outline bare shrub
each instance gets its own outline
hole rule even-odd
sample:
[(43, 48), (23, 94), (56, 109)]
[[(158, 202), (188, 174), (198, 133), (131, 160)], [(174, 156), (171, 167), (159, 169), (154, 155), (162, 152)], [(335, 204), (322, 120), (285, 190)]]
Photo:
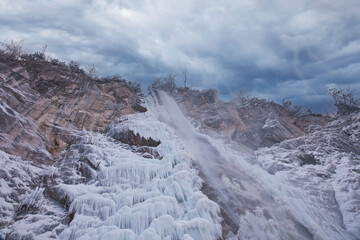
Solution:
[(27, 54), (23, 54), (21, 55), (21, 59), (25, 60), (40, 61), (46, 61), (46, 58), (44, 53), (40, 52), (34, 52), (36, 53)]
[(336, 109), (336, 115), (341, 116), (347, 115), (360, 110), (360, 99), (354, 97), (355, 91), (354, 89), (348, 89), (346, 90), (342, 89), (332, 88), (327, 90), (327, 93), (332, 97), (334, 101), (334, 105)]
[(62, 67), (66, 67), (66, 63), (62, 61), (58, 61), (60, 60), (53, 58), (55, 59), (52, 59), (50, 60), (51, 64), (56, 65)]
[(113, 75), (100, 78), (100, 82), (106, 83), (107, 82), (113, 82), (111, 81), (118, 82), (123, 82), (125, 83), (126, 81), (121, 75), (117, 73), (118, 74), (115, 74)]
[(78, 73), (85, 74), (84, 70), (80, 68), (80, 66), (78, 62), (76, 61), (70, 61), (69, 65), (68, 66), (70, 71), (74, 73)]
[(182, 72), (184, 79), (184, 86), (186, 89), (187, 85), (187, 76), (188, 74), (187, 69), (184, 69)]
[(26, 193), (22, 198), (21, 204), (19, 206), (17, 210), (17, 215), (29, 213), (27, 212), (36, 212), (40, 209), (44, 202), (45, 201), (43, 197), (44, 188), (35, 187), (37, 188), (29, 193)]
[(87, 65), (86, 67), (87, 73), (90, 77), (94, 77), (96, 75), (97, 71), (96, 66), (95, 68), (95, 63), (94, 63), (90, 65)]
[(8, 43), (0, 42), (1, 47), (2, 45), (2, 53), (11, 58), (17, 59), (21, 58), (20, 57), (23, 53), (24, 40), (16, 41), (12, 40)]
[[(284, 109), (288, 111), (291, 115), (292, 116), (296, 117), (302, 115), (303, 113), (304, 112), (302, 107), (297, 105), (293, 106), (292, 105), (292, 101), (283, 99), (282, 101), (282, 105), (284, 108)], [(307, 110), (311, 112), (309, 109)]]
[(175, 76), (174, 74), (170, 74), (165, 77), (166, 78), (160, 79), (158, 78), (154, 80), (152, 84), (149, 86), (149, 90), (161, 90), (172, 93), (176, 88), (175, 80)]
[(140, 95), (142, 91), (141, 86), (139, 83), (132, 81), (133, 82), (128, 82), (128, 85), (132, 88), (135, 93), (139, 95), (139, 93)]

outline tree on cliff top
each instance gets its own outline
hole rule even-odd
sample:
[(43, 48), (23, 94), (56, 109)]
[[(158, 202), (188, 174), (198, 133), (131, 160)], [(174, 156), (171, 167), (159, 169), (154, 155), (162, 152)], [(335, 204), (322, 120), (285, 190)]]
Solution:
[(162, 79), (159, 78), (155, 79), (149, 87), (149, 90), (162, 90), (170, 93), (174, 91), (176, 87), (175, 80), (175, 76), (174, 74), (170, 74), (168, 75)]
[(11, 41), (7, 43), (3, 42), (0, 42), (0, 44), (2, 48), (1, 50), (3, 54), (11, 58), (18, 59), (23, 53), (24, 40), (18, 41), (11, 40)]
[(336, 109), (336, 115), (341, 116), (347, 115), (360, 110), (360, 99), (359, 99), (354, 96), (355, 94), (355, 90), (353, 89), (346, 89), (348, 90), (332, 88), (327, 90), (327, 93), (331, 96), (332, 96), (334, 101), (334, 105)]

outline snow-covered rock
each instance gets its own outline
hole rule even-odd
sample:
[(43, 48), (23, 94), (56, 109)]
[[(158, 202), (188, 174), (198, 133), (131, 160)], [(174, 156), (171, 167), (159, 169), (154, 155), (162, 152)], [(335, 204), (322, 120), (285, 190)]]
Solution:
[[(256, 158), (260, 165), (270, 173), (276, 175), (284, 181), (287, 181), (296, 188), (301, 189), (308, 198), (308, 204), (329, 212), (326, 222), (336, 222), (356, 238), (360, 238), (360, 155), (360, 137), (359, 133), (360, 125), (360, 112), (352, 115), (339, 118), (323, 126), (312, 126), (308, 133), (297, 138), (287, 140), (277, 145), (267, 148), (262, 148), (256, 151)], [(325, 221), (316, 217), (313, 217), (319, 221)]]
[[(64, 172), (67, 177), (66, 183), (60, 184), (57, 191), (69, 204), (69, 213), (74, 217), (69, 226), (61, 234), (59, 239), (92, 239), (106, 236), (110, 239), (134, 239), (184, 239), (188, 238), (199, 239), (216, 239), (221, 236), (221, 229), (219, 213), (219, 207), (211, 201), (200, 191), (201, 181), (192, 165), (191, 160), (170, 128), (148, 113), (125, 116), (108, 127), (108, 136), (89, 132), (83, 132), (82, 140), (77, 144), (73, 145), (60, 161), (60, 172)], [(115, 133), (126, 132), (130, 130), (146, 138), (151, 137), (162, 142), (156, 148), (161, 155), (162, 159), (151, 159), (140, 156), (130, 147), (112, 138)], [(79, 161), (84, 158), (88, 159), (96, 168), (90, 181), (86, 181), (81, 172), (75, 170), (77, 164), (89, 164)]]

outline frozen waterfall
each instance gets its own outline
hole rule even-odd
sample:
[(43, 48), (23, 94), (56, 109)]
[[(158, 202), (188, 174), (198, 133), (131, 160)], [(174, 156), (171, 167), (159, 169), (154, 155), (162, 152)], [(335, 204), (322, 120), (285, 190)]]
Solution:
[[(69, 227), (61, 233), (60, 239), (77, 239), (81, 240), (90, 239), (140, 239), (146, 240), (151, 239), (218, 239), (221, 235), (221, 222), (219, 206), (200, 191), (202, 181), (192, 166), (192, 162), (181, 141), (174, 135), (174, 131), (167, 125), (159, 121), (152, 111), (145, 113), (130, 115), (116, 121), (110, 125), (106, 135), (89, 132), (81, 132), (81, 142), (73, 146), (61, 162), (59, 167), (62, 172), (68, 176), (68, 181), (58, 185), (58, 192), (69, 205), (69, 213), (74, 216)], [(156, 149), (162, 157), (161, 160), (154, 158), (146, 158), (140, 155), (126, 144), (116, 141), (111, 137), (115, 134), (130, 131), (140, 135), (145, 138), (151, 138), (162, 142)], [(94, 169), (87, 170), (91, 176), (90, 181), (86, 182), (74, 172), (74, 165), (78, 164), (79, 159), (86, 159)]]
[[(125, 239), (182, 239), (187, 240), (216, 239), (353, 239), (353, 237), (341, 227), (341, 220), (337, 214), (317, 205), (317, 197), (309, 194), (284, 181), (280, 175), (271, 175), (258, 166), (248, 163), (239, 152), (229, 148), (220, 141), (198, 132), (185, 117), (174, 100), (164, 92), (159, 91), (148, 97), (146, 101), (148, 112), (129, 115), (115, 121), (109, 127), (106, 135), (84, 131), (79, 134), (81, 140), (70, 149), (59, 163), (59, 171), (68, 177), (66, 181), (59, 183), (57, 192), (69, 206), (69, 212), (72, 217), (70, 226), (61, 233), (60, 239)], [(135, 148), (114, 139), (115, 134), (132, 132), (146, 139), (151, 138), (161, 143), (154, 148), (161, 156), (161, 159), (142, 156)], [(86, 169), (87, 179), (74, 170), (74, 166), (85, 171), (79, 164), (79, 159), (91, 166)]]
[(156, 114), (158, 119), (169, 126), (184, 145), (186, 151), (191, 157), (205, 183), (202, 189), (209, 197), (220, 205), (225, 227), (231, 230), (226, 232), (224, 238), (245, 239), (355, 239), (342, 228), (341, 218), (337, 212), (329, 212), (327, 208), (319, 207), (317, 196), (313, 196), (292, 185), (287, 183), (279, 176), (273, 176), (256, 165), (252, 165), (243, 159), (240, 153), (228, 148), (221, 141), (213, 139), (206, 135), (200, 134), (190, 123), (183, 114), (174, 100), (164, 92), (159, 92), (154, 104), (149, 106), (152, 112)]

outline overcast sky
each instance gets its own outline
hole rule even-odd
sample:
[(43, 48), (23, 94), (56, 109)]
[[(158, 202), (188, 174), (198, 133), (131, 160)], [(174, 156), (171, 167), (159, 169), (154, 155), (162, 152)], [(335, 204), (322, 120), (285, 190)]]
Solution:
[(64, 61), (76, 60), (84, 66), (95, 63), (100, 76), (118, 73), (130, 81), (137, 81), (146, 86), (156, 77), (163, 77), (170, 73), (177, 74), (178, 85), (182, 84), (182, 69), (188, 69), (188, 85), (198, 88), (217, 88), (221, 97), (225, 100), (241, 90), (243, 94), (274, 100), (280, 102), (283, 98), (290, 99), (295, 103), (311, 107), (316, 111), (322, 111), (325, 105), (330, 102), (324, 90), (333, 87), (360, 89), (360, 0), (354, 0), (205, 0), (77, 0), (0, 0), (0, 41), (25, 40), (25, 48), (29, 51), (38, 51), (47, 43), (47, 54)]

